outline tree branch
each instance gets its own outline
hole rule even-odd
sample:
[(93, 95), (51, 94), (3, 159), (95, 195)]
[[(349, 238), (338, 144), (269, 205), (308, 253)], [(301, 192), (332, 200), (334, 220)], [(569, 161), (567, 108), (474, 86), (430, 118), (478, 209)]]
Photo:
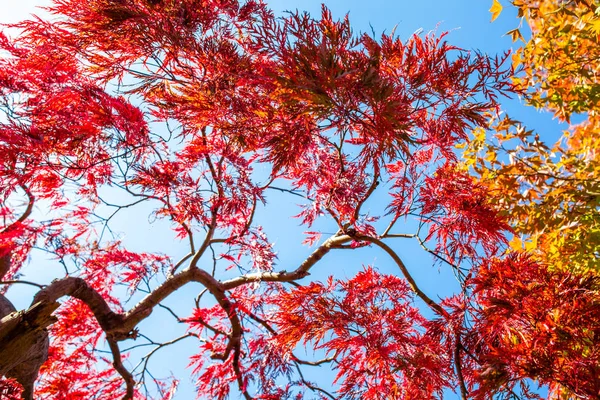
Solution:
[(389, 246), (380, 240), (369, 236), (357, 235), (355, 239), (369, 242), (381, 248), (395, 261), (411, 288), (419, 298), (423, 300), (431, 309), (441, 316), (448, 317), (448, 313), (438, 304), (430, 298), (419, 288), (401, 259)]
[(335, 235), (330, 237), (315, 250), (308, 258), (303, 261), (297, 269), (291, 272), (284, 271), (278, 272), (260, 272), (243, 275), (226, 281), (222, 282), (222, 286), (225, 290), (229, 290), (247, 283), (258, 282), (289, 282), (304, 278), (309, 274), (309, 270), (332, 249), (342, 245), (352, 240), (351, 236), (345, 235)]
[(416, 237), (416, 234), (403, 234), (405, 233), (398, 234), (394, 234), (389, 233), (382, 235), (382, 238), (412, 238)]
[(4, 278), (10, 269), (11, 252), (9, 251), (7, 254), (0, 256), (0, 280)]
[(14, 378), (23, 386), (23, 399), (28, 400), (33, 400), (33, 389), (40, 367), (47, 358), (49, 341), (46, 328), (57, 320), (50, 314), (60, 306), (56, 301), (48, 304), (36, 303), (27, 310), (16, 312), (9, 301), (0, 294), (0, 313), (10, 313), (0, 320), (0, 376), (6, 376)]
[(40, 289), (44, 289), (46, 286), (41, 284), (37, 284), (37, 283), (25, 280), (7, 280), (5, 281), (0, 281), (0, 285), (5, 285), (20, 284), (24, 284), (32, 286), (34, 286)]
[(156, 345), (156, 347), (143, 357), (133, 370), (134, 371), (143, 364), (143, 367), (140, 373), (142, 375), (144, 375), (145, 371), (148, 371), (148, 364), (150, 359), (155, 353), (161, 349), (179, 342), (180, 341), (189, 337), (198, 337), (194, 334), (189, 332), (185, 334), (172, 340), (167, 342), (154, 344), (153, 342), (148, 345)]
[(36, 294), (32, 303), (34, 305), (38, 303), (46, 304), (55, 302), (62, 297), (67, 296), (73, 297), (82, 301), (90, 308), (101, 327), (107, 334), (122, 323), (122, 316), (112, 311), (110, 307), (99, 293), (94, 289), (88, 285), (86, 281), (81, 278), (75, 277), (67, 277), (62, 279), (54, 281)]
[(48, 303), (37, 303), (33, 305), (26, 310), (12, 313), (7, 315), (0, 320), (0, 376), (5, 374), (18, 365), (25, 355), (27, 351), (36, 340), (31, 339), (57, 320), (51, 314), (59, 307), (59, 303), (53, 302)]
[(20, 186), (28, 197), (28, 203), (26, 209), (22, 215), (12, 224), (4, 230), (4, 232), (8, 231), (13, 225), (23, 223), (30, 215), (33, 209), (34, 201), (35, 203), (35, 198), (29, 189), (25, 185), (21, 184)]
[(224, 289), (219, 281), (218, 281), (207, 272), (199, 268), (191, 266), (176, 274), (171, 276), (150, 293), (130, 310), (124, 314), (121, 326), (118, 330), (122, 334), (126, 334), (135, 328), (136, 325), (151, 314), (153, 308), (171, 294), (190, 282), (198, 282), (205, 286), (208, 290), (217, 300), (220, 304), (219, 297), (223, 301), (224, 293)]
[(307, 361), (299, 358), (293, 354), (292, 353), (293, 361), (299, 364), (310, 366), (320, 366), (320, 365), (334, 361), (337, 358), (334, 356), (325, 358), (320, 360), (314, 361)]
[(379, 181), (379, 172), (376, 170), (373, 177), (373, 181), (371, 185), (363, 197), (358, 203), (355, 209), (355, 210), (353, 217), (353, 221), (357, 221), (360, 215), (360, 211), (363, 205), (374, 192), (378, 186), (380, 182)]
[[(238, 383), (246, 398), (251, 398), (247, 391), (243, 390), (243, 381), (239, 366), (241, 351), (240, 347), (243, 329), (234, 306), (224, 292), (246, 283), (258, 281), (292, 281), (307, 276), (310, 268), (332, 249), (352, 240), (348, 235), (336, 235), (329, 238), (306, 259), (295, 271), (289, 272), (249, 274), (221, 283), (207, 272), (193, 265), (178, 273), (171, 276), (126, 313), (115, 313), (101, 295), (81, 278), (69, 277), (54, 281), (35, 295), (32, 308), (39, 307), (50, 307), (49, 316), (58, 305), (57, 300), (65, 296), (71, 296), (84, 302), (90, 309), (105, 333), (115, 360), (115, 368), (125, 380), (128, 389), (125, 399), (131, 399), (133, 391), (131, 374), (122, 365), (117, 342), (133, 337), (132, 333), (137, 325), (150, 314), (157, 305), (168, 296), (189, 282), (198, 282), (204, 285), (227, 314), (231, 325), (231, 332), (227, 334), (229, 341), (223, 354), (212, 354), (213, 359), (227, 360), (233, 350), (233, 366), (238, 376)], [(6, 324), (0, 323), (0, 329), (4, 329)], [(51, 324), (54, 320), (49, 320), (46, 326)]]
[(112, 339), (108, 339), (108, 343), (113, 357), (113, 365), (115, 369), (122, 377), (125, 382), (126, 386), (126, 393), (121, 400), (132, 400), (134, 395), (134, 389), (135, 381), (132, 375), (124, 366), (121, 359), (121, 355), (120, 350), (116, 341)]
[(466, 387), (464, 378), (462, 370), (462, 363), (461, 359), (460, 354), (461, 345), (459, 337), (457, 332), (455, 340), (454, 353), (454, 357), (455, 367), (459, 383), (460, 390), (461, 396), (461, 400), (468, 400), (468, 392)]
[[(1, 234), (7, 233), (14, 229), (19, 225), (23, 223), (30, 215), (33, 209), (35, 198), (28, 188), (22, 184), (20, 186), (28, 197), (28, 203), (26, 208), (22, 215), (16, 220), (10, 224), (0, 231)], [(0, 257), (0, 280), (2, 280), (10, 270), (11, 262), (11, 251), (9, 251)]]

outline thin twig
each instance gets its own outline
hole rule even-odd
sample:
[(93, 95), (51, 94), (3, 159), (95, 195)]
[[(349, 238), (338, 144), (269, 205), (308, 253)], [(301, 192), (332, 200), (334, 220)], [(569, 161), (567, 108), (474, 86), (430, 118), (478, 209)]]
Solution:
[(39, 284), (32, 282), (24, 280), (7, 280), (3, 281), (0, 281), (0, 285), (22, 284), (24, 284), (34, 286), (43, 289), (47, 286), (45, 285)]
[(376, 189), (380, 183), (379, 180), (379, 172), (376, 170), (373, 177), (373, 181), (367, 191), (363, 197), (358, 203), (355, 209), (354, 216), (353, 214), (353, 219), (354, 221), (358, 220), (360, 213), (361, 208), (368, 199), (373, 193)]
[(297, 370), (299, 375), (300, 375), (301, 381), (305, 386), (314, 392), (318, 392), (322, 393), (327, 396), (333, 400), (335, 400), (335, 398), (332, 394), (325, 390), (319, 387), (313, 385), (305, 379), (302, 373), (302, 371), (298, 362), (294, 361)]
[(320, 360), (314, 361), (309, 361), (303, 360), (292, 354), (293, 358), (294, 361), (298, 363), (303, 365), (314, 366), (319, 366), (323, 364), (331, 362), (335, 360), (335, 357), (328, 357)]
[(393, 234), (387, 233), (383, 235), (382, 234), (382, 238), (412, 238), (416, 237), (416, 234)]
[(151, 357), (159, 350), (163, 348), (174, 344), (180, 341), (189, 337), (198, 337), (192, 333), (188, 333), (170, 341), (158, 344), (153, 344), (157, 346), (144, 356), (142, 358), (138, 364), (133, 370), (134, 372), (143, 362), (143, 367), (141, 373), (144, 374), (148, 369), (148, 364)]
[(121, 359), (121, 354), (118, 345), (116, 341), (109, 338), (108, 342), (113, 358), (113, 365), (115, 369), (121, 376), (125, 382), (126, 388), (126, 393), (121, 400), (132, 400), (134, 395), (134, 390), (135, 380), (131, 374), (124, 366)]
[(447, 317), (448, 313), (438, 304), (426, 295), (418, 286), (401, 259), (389, 246), (378, 239), (369, 236), (357, 235), (355, 239), (369, 242), (374, 244), (384, 250), (395, 261), (411, 288), (419, 298), (420, 298), (433, 310), (439, 315)]

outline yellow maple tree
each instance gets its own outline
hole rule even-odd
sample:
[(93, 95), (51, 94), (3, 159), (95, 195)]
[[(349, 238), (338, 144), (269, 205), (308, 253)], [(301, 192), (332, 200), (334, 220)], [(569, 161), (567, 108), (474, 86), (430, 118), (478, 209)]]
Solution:
[[(470, 168), (498, 194), (496, 203), (511, 221), (515, 234), (511, 244), (515, 248), (527, 250), (535, 254), (552, 268), (579, 271), (600, 271), (600, 0), (513, 0), (512, 4), (518, 8), (519, 17), (531, 27), (531, 37), (514, 55), (513, 60), (519, 71), (514, 81), (529, 105), (552, 112), (560, 120), (569, 123), (569, 128), (563, 132), (554, 144), (547, 144), (546, 132), (533, 132), (520, 123), (505, 115), (492, 121), (491, 127), (494, 134), (491, 138), (482, 130), (474, 132), (474, 138), (464, 151), (464, 166)], [(514, 40), (522, 37), (520, 30), (516, 29), (509, 32)]]

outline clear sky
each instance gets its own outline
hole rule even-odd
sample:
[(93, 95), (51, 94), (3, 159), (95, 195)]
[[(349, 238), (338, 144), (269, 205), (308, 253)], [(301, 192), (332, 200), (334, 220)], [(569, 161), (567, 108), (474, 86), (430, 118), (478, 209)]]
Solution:
[[(392, 0), (346, 0), (330, 0), (324, 2), (332, 11), (335, 17), (343, 17), (347, 12), (356, 32), (373, 30), (378, 34), (395, 29), (400, 38), (406, 38), (419, 29), (425, 32), (433, 30), (439, 32), (452, 31), (447, 38), (449, 42), (465, 49), (475, 49), (491, 54), (501, 53), (516, 46), (504, 33), (518, 26), (520, 22), (516, 17), (516, 11), (509, 7), (508, 1), (502, 1), (506, 8), (498, 20), (491, 24), (489, 10), (492, 0), (426, 0), (420, 1)], [(260, 221), (276, 242), (280, 263), (276, 268), (291, 270), (309, 253), (309, 249), (298, 247), (301, 240), (300, 232), (297, 228), (297, 222), (286, 217), (291, 214), (282, 210), (259, 214)], [(453, 274), (432, 266), (432, 259), (421, 252), (413, 245), (403, 245), (396, 248), (422, 287), (432, 298), (449, 294), (455, 286)], [(382, 270), (395, 273), (385, 255), (373, 250), (362, 250), (357, 254), (341, 254), (320, 266), (321, 272), (315, 274), (313, 278), (334, 273), (338, 276), (351, 276), (363, 265), (373, 263)], [(182, 368), (187, 364), (187, 353), (183, 351), (190, 342), (184, 342), (158, 354), (153, 363), (157, 375), (172, 373), (182, 378), (182, 385), (176, 399), (193, 399), (193, 388)], [(522, 119), (531, 127), (550, 134), (556, 134), (558, 127), (549, 114), (542, 114), (530, 108), (523, 107), (517, 98), (506, 103), (506, 108), (518, 119)], [(33, 7), (48, 4), (49, 0), (2, 0), (3, 7), (0, 13), (0, 22), (17, 22), (34, 12), (42, 17), (43, 13)], [(267, 1), (278, 15), (287, 10), (306, 10), (315, 15), (320, 15), (321, 0), (271, 0)], [(135, 247), (152, 247), (156, 244), (164, 246), (164, 239), (160, 237), (160, 226), (154, 226), (144, 232), (130, 236), (130, 243)], [(26, 306), (30, 300), (26, 295), (26, 291), (10, 290), (9, 295), (16, 305)], [(168, 326), (162, 326), (156, 333), (167, 338), (173, 333)], [(271, 204), (282, 204), (278, 194), (273, 193), (270, 199)], [(133, 224), (127, 219), (119, 227), (125, 231)], [(184, 294), (194, 297), (198, 287), (194, 287)], [(147, 216), (140, 215), (132, 217), (147, 221)], [(146, 326), (147, 331), (156, 331), (155, 327)], [(287, 224), (291, 227), (288, 231), (282, 226)], [(453, 395), (449, 394), (447, 399), (454, 399)], [(176, 307), (176, 300), (170, 300)]]

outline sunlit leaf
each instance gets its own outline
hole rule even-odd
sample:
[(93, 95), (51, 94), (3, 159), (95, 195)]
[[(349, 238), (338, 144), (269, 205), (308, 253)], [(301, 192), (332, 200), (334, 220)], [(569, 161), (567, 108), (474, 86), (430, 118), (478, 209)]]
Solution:
[(493, 0), (493, 2), (491, 8), (490, 7), (489, 11), (492, 15), (491, 21), (493, 22), (499, 16), (503, 9), (503, 7), (499, 1), (497, 0)]

